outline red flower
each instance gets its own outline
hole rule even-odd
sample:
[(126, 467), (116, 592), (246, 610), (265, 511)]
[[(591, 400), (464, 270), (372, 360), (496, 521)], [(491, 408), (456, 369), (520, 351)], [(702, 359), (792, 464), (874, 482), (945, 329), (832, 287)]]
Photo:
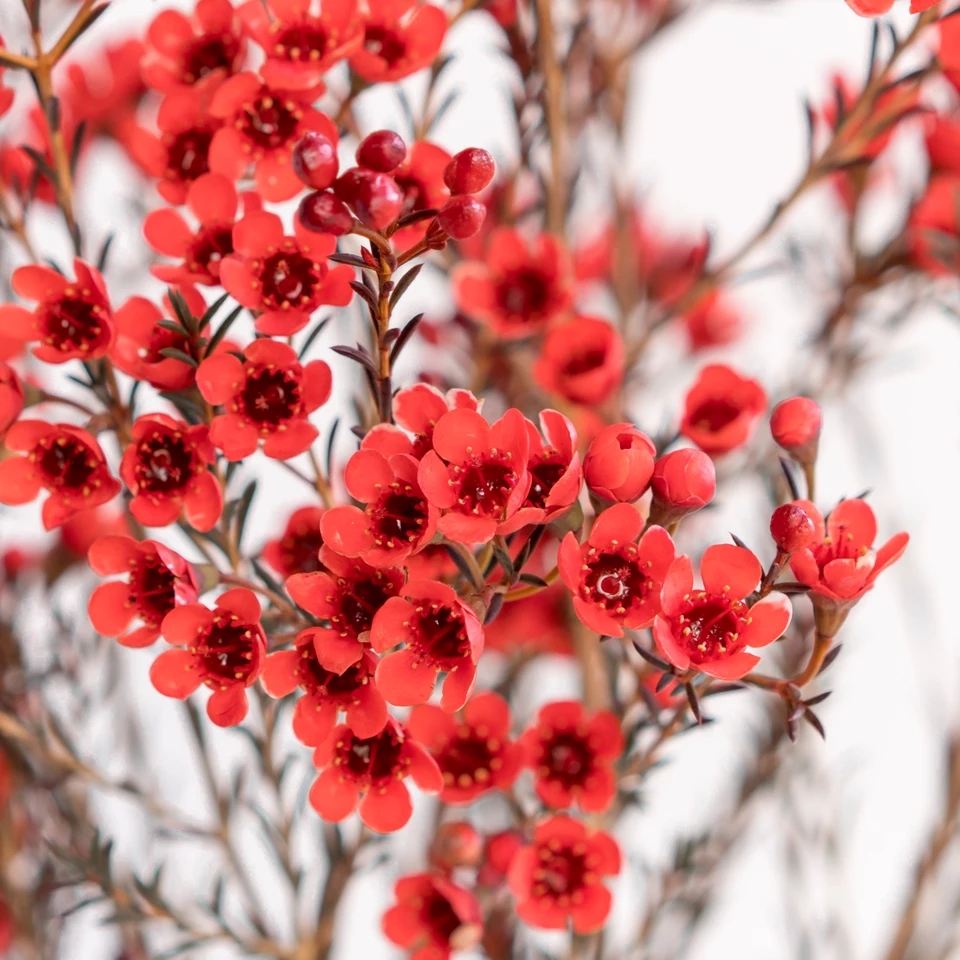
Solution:
[(525, 752), (526, 764), (534, 769), (536, 793), (545, 806), (555, 808), (569, 808), (576, 802), (584, 812), (601, 812), (608, 808), (616, 792), (616, 778), (613, 765), (623, 752), (624, 741), (619, 722), (614, 714), (608, 711), (599, 711), (589, 716), (581, 703), (574, 701), (555, 701), (539, 709), (534, 725), (523, 734), (521, 743)]
[(443, 11), (427, 3), (418, 4), (415, 0), (368, 0), (363, 42), (360, 48), (350, 57), (350, 67), (368, 83), (393, 82), (414, 73), (430, 65), (439, 53), (447, 27), (447, 18)]
[(654, 621), (654, 636), (658, 647), (667, 660), (681, 671), (693, 668), (710, 676), (726, 680), (740, 679), (759, 662), (759, 657), (744, 651), (746, 647), (760, 648), (781, 637), (792, 619), (792, 608), (787, 596), (773, 592), (749, 607), (745, 600), (757, 587), (763, 572), (758, 559), (747, 549), (721, 543), (707, 548), (701, 561), (702, 590), (695, 590), (690, 558), (681, 554), (669, 569), (661, 594), (662, 613)]
[[(397, 392), (393, 402), (393, 413), (396, 424), (415, 435), (414, 443), (405, 445), (399, 439), (395, 453), (409, 453), (419, 461), (432, 446), (433, 432), (439, 419), (451, 410), (464, 409), (479, 413), (483, 403), (465, 389), (452, 389), (445, 394), (435, 387), (425, 383), (418, 383)], [(372, 432), (384, 429), (377, 426)]]
[[(461, 708), (469, 697), (475, 681), (476, 666), (483, 649), (483, 628), (475, 612), (460, 599), (452, 588), (439, 582), (420, 581), (409, 583), (401, 589), (401, 596), (388, 599), (374, 615), (369, 640), (374, 650), (385, 654), (376, 671), (377, 686), (388, 702), (398, 706), (406, 706), (424, 703), (432, 694), (440, 672), (447, 673), (440, 702), (444, 711), (453, 712)], [(400, 642), (404, 644), (403, 649), (390, 653)]]
[(89, 360), (105, 356), (114, 339), (113, 315), (103, 279), (98, 271), (76, 258), (74, 265), (76, 280), (72, 281), (49, 267), (34, 265), (20, 267), (13, 271), (11, 282), (14, 290), (23, 299), (37, 301), (33, 311), (11, 304), (0, 306), (0, 323), (5, 335), (27, 342), (40, 341), (32, 351), (39, 360), (49, 363), (61, 363), (75, 359)]
[(595, 406), (604, 403), (618, 388), (622, 380), (624, 369), (624, 350), (621, 336), (612, 324), (594, 316), (578, 316), (551, 329), (545, 338), (533, 373), (541, 386), (573, 403)]
[(19, 417), (24, 407), (24, 391), (22, 382), (14, 369), (0, 360), (0, 439), (8, 429)]
[(261, 311), (256, 323), (259, 332), (273, 336), (289, 336), (303, 328), (314, 311), (322, 304), (344, 306), (350, 302), (353, 292), (349, 286), (354, 270), (347, 265), (327, 266), (325, 259), (336, 251), (336, 238), (330, 235), (313, 233), (303, 228), (299, 220), (295, 220), (295, 237), (285, 237), (282, 222), (274, 213), (254, 212), (243, 217), (232, 230), (235, 253), (222, 261), (220, 270), (221, 284), (238, 302), (252, 310)]
[(649, 626), (660, 611), (660, 591), (668, 571), (675, 558), (675, 547), (668, 533), (660, 526), (651, 526), (637, 543), (644, 522), (631, 504), (623, 503), (608, 508), (599, 515), (586, 542), (580, 545), (574, 533), (568, 533), (561, 544), (558, 556), (558, 565), (563, 582), (573, 594), (573, 606), (578, 617), (586, 626), (602, 635), (623, 637), (623, 627), (636, 630)]
[(422, 791), (438, 794), (443, 784), (441, 774), (435, 762), (421, 745), (414, 740), (400, 723), (390, 717), (382, 732), (371, 738), (359, 738), (346, 726), (336, 727), (314, 753), (314, 763), (320, 772), (309, 793), (310, 804), (323, 819), (330, 822), (340, 822), (358, 808), (361, 821), (375, 832), (386, 833), (398, 830), (408, 822), (412, 813), (412, 804), (404, 779), (409, 775)]
[(469, 316), (490, 326), (497, 336), (503, 338), (521, 338), (536, 335), (549, 323), (566, 313), (572, 305), (571, 269), (568, 256), (561, 243), (552, 234), (542, 233), (528, 244), (520, 232), (511, 228), (499, 228), (491, 237), (485, 261), (460, 263), (453, 274), (454, 295), (459, 309)]
[[(191, 345), (186, 335), (158, 325), (159, 320), (173, 318), (175, 314), (168, 297), (164, 297), (163, 311), (148, 299), (134, 295), (116, 311), (114, 318), (117, 337), (109, 355), (117, 368), (138, 380), (144, 380), (160, 390), (171, 391), (182, 390), (194, 384), (196, 368), (181, 360), (164, 356), (161, 350), (174, 348), (191, 355)], [(183, 297), (194, 316), (201, 317), (207, 309), (203, 299), (194, 287), (184, 286), (177, 290)]]
[(412, 736), (427, 748), (436, 761), (442, 774), (444, 786), (440, 798), (442, 803), (467, 804), (491, 789), (506, 790), (512, 786), (522, 766), (523, 757), (519, 746), (510, 740), (511, 716), (506, 700), (494, 693), (486, 692), (472, 698), (463, 706), (462, 718), (459, 722), (448, 712), (431, 704), (421, 704), (412, 711), (408, 725)]
[(714, 291), (698, 301), (681, 319), (691, 350), (696, 351), (729, 344), (735, 342), (744, 330), (744, 321), (740, 310), (732, 304), (722, 291)]
[(531, 486), (531, 476), (527, 470), (529, 443), (526, 420), (518, 410), (511, 409), (491, 427), (477, 411), (458, 409), (443, 415), (437, 423), (432, 436), (433, 448), (420, 460), (419, 475), (420, 486), (431, 503), (445, 511), (439, 522), (439, 529), (448, 538), (461, 543), (486, 543), (497, 533), (503, 531), (525, 501)]
[(605, 922), (612, 903), (611, 895), (601, 878), (618, 874), (621, 868), (621, 855), (616, 841), (604, 831), (589, 832), (584, 824), (565, 816), (554, 816), (540, 823), (536, 828), (532, 845), (524, 847), (514, 855), (508, 873), (509, 887), (516, 898), (518, 917), (532, 926), (547, 929), (564, 929), (571, 919), (575, 933), (586, 934), (599, 930)]
[(142, 66), (144, 79), (154, 89), (165, 92), (186, 85), (190, 86), (215, 73), (220, 77), (230, 76), (242, 67), (245, 57), (245, 45), (234, 10), (229, 0), (197, 0), (193, 17), (189, 18), (175, 10), (164, 10), (153, 19), (147, 32), (147, 47)]
[(212, 95), (209, 113), (225, 122), (214, 135), (210, 148), (210, 169), (234, 180), (241, 179), (252, 163), (257, 193), (266, 201), (279, 202), (293, 198), (302, 190), (302, 184), (292, 168), (292, 149), (307, 131), (314, 130), (323, 134), (335, 145), (338, 141), (337, 126), (324, 114), (311, 106), (313, 94), (305, 91), (283, 91), (270, 87), (255, 73), (245, 72), (226, 80)]
[[(91, 547), (88, 556), (90, 567), (101, 576), (129, 573), (129, 580), (118, 580), (100, 585), (91, 595), (87, 610), (94, 628), (103, 636), (116, 636), (120, 644), (130, 647), (144, 647), (153, 644), (161, 633), (160, 626), (166, 615), (178, 605), (195, 603), (200, 593), (200, 585), (192, 566), (178, 554), (158, 542), (147, 540), (139, 542), (124, 534), (100, 537)], [(140, 619), (142, 625), (132, 630), (127, 629), (134, 618)]]
[(162, 414), (153, 414), (138, 418), (132, 429), (132, 441), (125, 451), (120, 468), (121, 477), (133, 496), (130, 506), (131, 512), (138, 521), (147, 526), (159, 527), (174, 523), (183, 512), (186, 521), (197, 530), (203, 532), (210, 530), (220, 518), (223, 506), (223, 496), (219, 481), (206, 467), (214, 462), (215, 456), (206, 425), (192, 426)]
[(923, 195), (910, 212), (908, 234), (910, 238), (913, 258), (921, 269), (936, 275), (954, 274), (960, 266), (960, 225), (957, 212), (960, 199), (960, 173), (937, 173), (931, 178)]
[(630, 423), (616, 423), (608, 426), (599, 431), (590, 444), (583, 465), (584, 478), (591, 492), (611, 501), (632, 502), (640, 498), (649, 486), (654, 468), (655, 447), (651, 439)]
[(470, 950), (480, 942), (483, 934), (483, 920), (479, 903), (473, 894), (443, 877), (430, 874), (420, 874), (399, 878), (395, 887), (396, 905), (387, 910), (382, 917), (382, 928), (388, 939), (399, 946), (412, 951), (410, 960), (449, 960), (453, 951)]
[(197, 385), (203, 397), (211, 404), (224, 406), (226, 412), (215, 417), (210, 426), (210, 439), (230, 461), (240, 460), (254, 453), (262, 439), (264, 455), (274, 459), (287, 460), (306, 451), (319, 434), (306, 417), (327, 401), (331, 391), (331, 371), (325, 361), (317, 360), (301, 365), (293, 349), (285, 344), (265, 338), (255, 340), (245, 348), (242, 361), (230, 352), (205, 359), (196, 371)]
[(247, 33), (267, 53), (267, 59), (260, 69), (265, 82), (276, 89), (322, 91), (324, 73), (359, 47), (363, 38), (363, 25), (357, 9), (356, 0), (339, 0), (335, 3), (324, 2), (319, 13), (312, 13), (313, 0), (248, 0), (238, 11)]
[(790, 398), (779, 403), (772, 412), (770, 418), (771, 435), (776, 443), (802, 463), (813, 463), (816, 459), (822, 425), (822, 412), (818, 403), (813, 399), (801, 396)]
[(344, 480), (350, 497), (365, 505), (364, 510), (352, 505), (334, 506), (325, 513), (321, 524), (323, 539), (344, 556), (360, 557), (373, 566), (396, 566), (431, 542), (437, 528), (439, 509), (424, 498), (418, 480), (418, 462), (408, 454), (386, 455), (374, 446), (368, 446), (367, 439), (375, 441), (383, 435), (374, 433), (365, 438), (363, 447), (350, 458), (344, 471)]
[(378, 659), (371, 652), (364, 652), (360, 659), (341, 673), (335, 673), (323, 667), (319, 661), (314, 643), (315, 631), (307, 630), (298, 635), (294, 649), (276, 651), (267, 656), (262, 677), (263, 687), (271, 697), (286, 697), (299, 687), (305, 692), (297, 702), (293, 718), (293, 731), (298, 740), (308, 746), (317, 747), (328, 737), (336, 724), (338, 714), (342, 709), (346, 714), (346, 725), (360, 738), (374, 737), (383, 730), (388, 718), (386, 703), (373, 681)]
[(212, 722), (222, 727), (240, 724), (248, 711), (246, 691), (258, 678), (263, 668), (266, 654), (266, 637), (260, 623), (261, 609), (255, 593), (247, 589), (235, 588), (217, 598), (214, 611), (196, 602), (177, 607), (164, 618), (160, 631), (168, 642), (183, 649), (168, 650), (160, 654), (151, 667), (150, 678), (155, 688), (163, 695), (177, 699), (186, 699), (203, 684), (213, 691), (207, 703), (207, 714)]
[(298, 573), (312, 573), (323, 569), (319, 556), (323, 541), (320, 529), (320, 521), (325, 508), (314, 506), (307, 506), (295, 510), (288, 519), (281, 537), (264, 545), (262, 555), (265, 561), (285, 578)]
[(707, 453), (721, 455), (747, 443), (767, 407), (767, 396), (758, 381), (743, 378), (728, 366), (716, 364), (704, 367), (696, 382), (686, 395), (684, 416), (680, 432)]
[(314, 616), (330, 623), (330, 629), (316, 628), (315, 642), (320, 663), (326, 669), (340, 673), (361, 659), (376, 614), (389, 598), (398, 596), (405, 580), (403, 571), (398, 568), (373, 568), (362, 560), (344, 558), (325, 545), (320, 550), (321, 572), (295, 574), (287, 579), (286, 588), (295, 603)]
[(484, 627), (485, 639), (485, 649), (498, 651), (508, 656), (523, 655), (539, 652), (563, 655), (570, 655), (572, 651), (569, 628), (566, 621), (567, 592), (562, 583), (557, 583), (549, 588), (540, 590), (532, 596), (504, 604), (496, 618)]
[[(430, 209), (439, 209), (450, 198), (450, 191), (444, 183), (444, 171), (451, 158), (449, 153), (438, 146), (426, 141), (418, 141), (413, 144), (402, 164), (391, 172), (391, 177), (403, 193), (403, 207), (400, 217)], [(425, 221), (400, 230), (392, 235), (392, 241), (396, 249), (405, 249), (422, 240), (426, 233), (429, 221)]]
[(50, 530), (61, 525), (76, 511), (106, 503), (121, 491), (120, 483), (110, 475), (103, 452), (95, 438), (86, 431), (68, 424), (52, 424), (37, 420), (21, 420), (11, 425), (3, 442), (9, 450), (26, 454), (22, 457), (8, 457), (0, 461), (0, 502), (10, 505), (24, 504), (33, 501), (43, 488), (50, 493), (42, 508), (43, 528)]

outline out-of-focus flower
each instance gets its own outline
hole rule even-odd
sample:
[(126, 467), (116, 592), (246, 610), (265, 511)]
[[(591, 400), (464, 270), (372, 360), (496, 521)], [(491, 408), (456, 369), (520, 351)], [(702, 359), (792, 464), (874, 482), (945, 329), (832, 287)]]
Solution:
[(441, 47), (447, 28), (447, 16), (441, 9), (428, 3), (418, 3), (414, 0), (368, 0), (367, 9), (364, 19), (364, 33), (362, 45), (350, 56), (350, 65), (357, 74), (369, 83), (391, 82), (401, 79), (426, 67), (433, 62)]
[(695, 383), (685, 397), (685, 410), (680, 432), (707, 453), (714, 455), (723, 454), (746, 444), (766, 409), (767, 397), (759, 382), (741, 376), (728, 366), (716, 364), (704, 367)]
[(624, 351), (622, 337), (613, 325), (599, 318), (590, 316), (579, 316), (549, 329), (545, 338), (533, 373), (541, 386), (573, 403), (595, 406), (604, 403), (620, 385), (624, 371)]

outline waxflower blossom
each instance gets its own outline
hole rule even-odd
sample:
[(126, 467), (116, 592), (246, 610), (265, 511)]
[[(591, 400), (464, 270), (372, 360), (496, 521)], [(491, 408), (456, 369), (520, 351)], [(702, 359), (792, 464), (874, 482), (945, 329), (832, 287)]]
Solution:
[(224, 407), (224, 413), (215, 417), (210, 425), (210, 439), (229, 461), (240, 460), (254, 453), (262, 441), (264, 455), (274, 459), (286, 460), (305, 452), (318, 435), (318, 430), (307, 420), (308, 415), (325, 403), (331, 392), (331, 370), (324, 360), (315, 360), (304, 365), (300, 363), (294, 350), (285, 344), (262, 337), (248, 344), (241, 360), (232, 353), (224, 353), (205, 359), (196, 371), (197, 385), (202, 395), (209, 403)]
[(120, 492), (121, 486), (110, 474), (103, 451), (95, 438), (86, 431), (68, 424), (52, 424), (38, 420), (20, 420), (10, 427), (4, 439), (7, 449), (25, 456), (10, 456), (0, 461), (0, 502), (10, 505), (28, 504), (44, 489), (51, 495), (43, 503), (42, 518), (44, 529), (50, 530), (60, 526), (77, 511), (106, 503)]
[(443, 785), (441, 774), (434, 760), (397, 720), (390, 718), (381, 732), (374, 737), (360, 738), (346, 726), (339, 726), (315, 749), (313, 761), (320, 773), (309, 791), (309, 801), (317, 813), (327, 822), (340, 822), (357, 809), (362, 822), (375, 832), (386, 833), (398, 830), (408, 822), (412, 813), (412, 804), (405, 780), (409, 775), (420, 789), (428, 793), (438, 793)]
[[(433, 693), (439, 673), (446, 673), (440, 707), (449, 713), (460, 709), (471, 694), (476, 675), (476, 666), (483, 649), (483, 628), (474, 610), (463, 602), (451, 587), (435, 581), (414, 581), (402, 587), (400, 596), (387, 599), (374, 616), (370, 632), (370, 644), (378, 653), (385, 654), (378, 665), (376, 676), (377, 686), (388, 702), (398, 706), (407, 706), (425, 702)], [(393, 650), (400, 642), (404, 644), (401, 650)]]
[(651, 526), (637, 542), (644, 523), (637, 510), (628, 503), (613, 505), (599, 515), (586, 542), (579, 544), (574, 533), (568, 533), (560, 545), (558, 563), (561, 579), (573, 595), (574, 612), (584, 624), (602, 635), (620, 637), (624, 629), (639, 629), (649, 626), (660, 611), (660, 591), (676, 554), (672, 539), (663, 527)]
[(576, 803), (584, 812), (599, 812), (608, 808), (616, 792), (616, 779), (613, 764), (623, 752), (624, 741), (619, 722), (614, 714), (608, 711), (599, 711), (590, 715), (578, 701), (556, 701), (546, 705), (539, 710), (534, 723), (523, 735), (520, 741), (525, 754), (525, 764), (534, 770), (536, 793), (545, 806), (557, 809), (569, 808)]
[(20, 415), (24, 407), (24, 391), (22, 382), (14, 369), (0, 360), (0, 439)]
[(468, 262), (457, 265), (452, 276), (454, 293), (459, 309), (468, 316), (487, 324), (498, 337), (513, 339), (529, 337), (539, 333), (552, 321), (561, 317), (570, 309), (572, 302), (572, 272), (568, 256), (561, 243), (551, 234), (541, 233), (529, 243), (520, 232), (511, 228), (499, 228), (491, 237), (484, 262)]
[(307, 506), (296, 509), (289, 517), (280, 537), (265, 544), (262, 551), (263, 557), (270, 566), (284, 577), (288, 577), (294, 574), (318, 572), (322, 569), (319, 553), (323, 543), (320, 527), (320, 521), (325, 508), (314, 506)]
[(42, 362), (58, 364), (75, 359), (90, 360), (105, 356), (113, 342), (115, 331), (112, 309), (100, 271), (75, 258), (73, 268), (77, 279), (73, 281), (47, 266), (29, 265), (15, 269), (10, 280), (14, 290), (23, 299), (36, 301), (33, 311), (11, 304), (0, 305), (0, 326), (6, 336), (27, 342), (39, 342), (32, 352)]
[(410, 75), (430, 65), (439, 53), (447, 27), (447, 16), (442, 10), (428, 3), (418, 3), (414, 0), (368, 0), (364, 23), (364, 34), (362, 44), (350, 57), (350, 67), (368, 83), (392, 82)]
[(233, 228), (234, 254), (223, 259), (220, 266), (220, 278), (223, 286), (238, 302), (252, 310), (260, 311), (256, 324), (257, 331), (273, 336), (289, 336), (306, 326), (313, 312), (322, 304), (346, 305), (353, 296), (349, 284), (353, 277), (353, 269), (345, 265), (327, 266), (325, 259), (337, 249), (334, 236), (311, 233), (296, 219), (294, 237), (285, 236), (282, 222), (276, 214), (260, 211), (245, 215)]
[(265, 662), (266, 638), (260, 623), (261, 609), (255, 593), (245, 588), (235, 588), (220, 595), (213, 610), (197, 602), (175, 607), (164, 619), (161, 626), (162, 637), (178, 648), (161, 653), (150, 668), (150, 679), (159, 693), (175, 699), (186, 699), (203, 684), (213, 691), (206, 705), (207, 715), (214, 724), (224, 727), (240, 724), (248, 712), (246, 691), (259, 677)]
[(599, 431), (590, 443), (583, 465), (584, 478), (590, 491), (610, 501), (632, 502), (638, 499), (648, 488), (654, 469), (655, 446), (647, 436), (630, 423), (617, 423), (605, 427)]
[(652, 497), (650, 516), (651, 522), (667, 526), (687, 515), (704, 507), (713, 499), (716, 488), (716, 469), (710, 457), (701, 451), (693, 448), (683, 448), (664, 455), (655, 462), (651, 483)]
[(570, 402), (594, 406), (604, 403), (619, 388), (624, 372), (624, 347), (620, 334), (612, 324), (594, 316), (578, 316), (554, 327), (546, 334), (534, 371), (537, 382), (547, 390), (557, 394)]
[(661, 653), (678, 671), (693, 669), (719, 679), (737, 680), (752, 670), (760, 658), (744, 649), (766, 646), (783, 635), (793, 616), (789, 599), (781, 593), (770, 593), (749, 607), (745, 600), (757, 587), (763, 572), (759, 561), (748, 549), (726, 544), (718, 544), (707, 548), (701, 561), (702, 590), (695, 590), (691, 560), (686, 554), (677, 558), (668, 571), (661, 593), (661, 611), (654, 623), (654, 638)]
[(686, 335), (691, 351), (697, 351), (725, 345), (735, 342), (744, 330), (744, 321), (742, 313), (721, 290), (715, 290), (697, 301), (680, 319), (680, 323)]
[(439, 419), (451, 410), (464, 409), (479, 413), (483, 403), (465, 389), (452, 389), (445, 394), (435, 387), (426, 383), (419, 383), (399, 391), (394, 398), (393, 409), (396, 424), (415, 436), (413, 442), (403, 442), (398, 436), (396, 453), (409, 453), (419, 461), (432, 446), (433, 433)]
[(159, 527), (174, 523), (182, 515), (197, 530), (203, 532), (211, 529), (218, 521), (223, 508), (223, 495), (219, 482), (207, 468), (216, 459), (207, 427), (202, 425), (192, 426), (163, 414), (153, 414), (139, 418), (133, 425), (131, 442), (124, 454), (120, 469), (121, 477), (133, 496), (130, 509), (135, 518), (145, 525)]
[[(182, 557), (162, 544), (152, 540), (137, 541), (127, 535), (107, 535), (96, 540), (89, 549), (88, 560), (92, 569), (101, 576), (128, 575), (128, 580), (116, 580), (99, 585), (91, 595), (87, 610), (94, 628), (103, 636), (115, 636), (122, 646), (143, 647), (153, 644), (161, 635), (161, 625), (166, 615), (177, 606), (196, 602), (200, 592), (200, 585), (193, 567)], [(133, 619), (139, 620), (141, 625), (128, 630)]]
[(746, 444), (766, 409), (767, 401), (766, 395), (759, 383), (742, 377), (729, 367), (717, 364), (704, 367), (696, 382), (686, 395), (685, 410), (680, 432), (707, 453), (717, 455), (728, 452)]
[(449, 960), (453, 951), (470, 950), (480, 942), (483, 934), (483, 919), (479, 903), (473, 894), (443, 877), (430, 874), (419, 874), (400, 878), (395, 885), (396, 904), (385, 912), (382, 919), (382, 928), (388, 939), (399, 946), (414, 951), (412, 956), (424, 960)]
[(524, 502), (531, 488), (532, 477), (528, 471), (529, 439), (526, 420), (518, 410), (512, 408), (491, 426), (479, 413), (466, 409), (457, 409), (443, 415), (437, 423), (432, 436), (433, 449), (424, 454), (419, 466), (418, 483), (430, 502), (444, 511), (439, 522), (439, 530), (447, 537), (460, 543), (484, 543), (496, 534), (513, 529), (511, 521)]
[(522, 766), (523, 756), (520, 746), (510, 739), (511, 716), (506, 700), (494, 693), (486, 692), (471, 698), (464, 706), (459, 720), (448, 712), (431, 704), (421, 704), (412, 711), (408, 724), (411, 735), (429, 751), (436, 761), (443, 776), (444, 787), (440, 795), (441, 802), (453, 804), (468, 804), (489, 790), (506, 790), (512, 786)]
[(617, 875), (621, 868), (620, 850), (615, 840), (604, 831), (592, 832), (582, 823), (565, 816), (554, 816), (537, 825), (531, 845), (524, 847), (514, 854), (508, 873), (509, 887), (515, 898), (518, 917), (532, 926), (547, 929), (564, 929), (571, 920), (575, 933), (586, 934), (601, 929), (612, 906), (612, 896), (602, 881), (604, 877)]

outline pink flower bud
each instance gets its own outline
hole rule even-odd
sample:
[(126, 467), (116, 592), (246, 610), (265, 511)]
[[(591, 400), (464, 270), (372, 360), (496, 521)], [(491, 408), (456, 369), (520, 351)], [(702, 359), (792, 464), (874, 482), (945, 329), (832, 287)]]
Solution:
[(470, 823), (459, 821), (442, 823), (438, 828), (434, 838), (430, 853), (431, 862), (442, 870), (450, 870), (460, 867), (473, 867), (479, 865), (484, 855), (484, 838)]
[(712, 500), (716, 490), (716, 477), (714, 465), (710, 457), (701, 451), (691, 448), (685, 448), (667, 454), (656, 461), (652, 477), (653, 501), (650, 516), (651, 522), (663, 525), (668, 525), (688, 514), (699, 510)]
[(817, 531), (814, 521), (798, 503), (789, 503), (776, 508), (771, 517), (770, 532), (779, 549), (786, 554), (792, 554), (810, 545), (816, 539)]
[(771, 433), (775, 442), (802, 463), (812, 463), (816, 458), (818, 442), (822, 424), (822, 412), (820, 406), (814, 400), (804, 397), (795, 397), (782, 402), (775, 407), (770, 418)]
[(631, 423), (617, 423), (604, 428), (596, 436), (591, 443), (584, 460), (584, 476), (590, 491), (606, 499), (615, 502), (633, 502), (643, 494), (649, 485), (654, 465), (655, 447), (651, 440)]

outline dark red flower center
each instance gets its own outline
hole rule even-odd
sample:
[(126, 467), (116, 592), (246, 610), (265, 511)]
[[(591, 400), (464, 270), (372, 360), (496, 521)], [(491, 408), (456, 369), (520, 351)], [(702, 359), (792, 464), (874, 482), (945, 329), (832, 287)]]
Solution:
[(381, 733), (371, 738), (361, 739), (349, 732), (338, 745), (333, 762), (342, 773), (364, 783), (376, 783), (383, 780), (395, 779), (399, 768), (407, 766), (402, 755), (403, 751), (403, 739), (389, 724)]
[(438, 892), (434, 891), (422, 904), (420, 908), (421, 921), (434, 941), (441, 944), (449, 944), (451, 939), (462, 925), (462, 921), (453, 908), (449, 901)]
[(525, 504), (542, 509), (546, 507), (546, 500), (555, 485), (565, 473), (568, 465), (558, 454), (537, 455), (532, 464), (528, 466), (528, 470), (532, 477), (531, 486)]
[(577, 377), (591, 372), (602, 367), (605, 363), (607, 354), (606, 350), (599, 348), (595, 348), (578, 354), (570, 358), (561, 368), (561, 375), (568, 377)]
[(172, 610), (176, 603), (175, 589), (177, 578), (156, 553), (141, 555), (136, 565), (132, 570), (129, 585), (129, 600), (137, 609), (144, 622), (150, 625), (158, 626), (166, 614)]
[(401, 35), (384, 26), (376, 25), (371, 25), (366, 27), (363, 45), (368, 52), (383, 59), (391, 68), (406, 56), (406, 45)]
[(317, 283), (320, 279), (319, 266), (312, 260), (297, 251), (286, 251), (274, 254), (257, 267), (261, 284), (263, 300), (267, 306), (273, 309), (298, 308), (312, 303)]
[(369, 681), (369, 672), (363, 661), (348, 667), (341, 675), (327, 670), (319, 663), (312, 642), (301, 647), (301, 657), (296, 668), (298, 683), (307, 694), (315, 698), (351, 702), (356, 699), (356, 692)]
[(175, 181), (190, 182), (209, 172), (209, 150), (214, 132), (208, 128), (197, 128), (181, 132), (169, 140), (167, 147), (167, 177)]
[(480, 737), (474, 729), (466, 724), (461, 724), (458, 728), (455, 738), (449, 741), (435, 758), (442, 772), (444, 781), (447, 786), (468, 789), (476, 785), (482, 787), (489, 783), (492, 772), (498, 770), (502, 765), (500, 754), (503, 745), (499, 739), (491, 737)]
[(338, 613), (331, 618), (331, 622), (340, 628), (344, 634), (356, 637), (370, 629), (374, 615), (389, 598), (398, 594), (398, 587), (393, 581), (378, 571), (368, 579), (353, 581), (339, 580), (338, 585), (341, 589), (338, 606)]
[(193, 478), (195, 468), (195, 456), (180, 433), (168, 433), (159, 431), (145, 438), (138, 443), (135, 470), (138, 487), (142, 492), (158, 494), (170, 494), (180, 492)]
[(858, 560), (869, 552), (869, 546), (861, 543), (853, 536), (847, 533), (844, 526), (838, 525), (836, 529), (836, 536), (826, 536), (820, 544), (814, 544), (811, 548), (817, 563), (821, 570), (830, 562), (837, 559), (851, 559)]
[(507, 460), (488, 455), (473, 458), (462, 466), (454, 467), (459, 481), (458, 504), (464, 511), (483, 516), (497, 516), (502, 513), (518, 480), (518, 474)]
[(90, 482), (91, 478), (99, 465), (99, 461), (85, 443), (69, 435), (61, 435), (50, 439), (41, 440), (34, 455), (36, 464), (43, 476), (43, 482), (49, 488), (73, 490), (80, 490)]
[(416, 606), (416, 615), (412, 630), (413, 638), (411, 646), (420, 659), (436, 663), (452, 665), (470, 655), (470, 648), (462, 613), (442, 604), (434, 602), (429, 604), (423, 603)]
[(280, 554), (282, 565), (282, 572), (286, 574), (315, 572), (322, 571), (324, 567), (319, 558), (319, 552), (324, 542), (318, 526), (310, 525), (290, 532), (279, 541)]
[(503, 312), (509, 315), (511, 321), (534, 322), (540, 321), (551, 299), (549, 282), (541, 272), (530, 269), (519, 269), (505, 276), (500, 282), (496, 291), (497, 300)]
[(191, 273), (206, 275), (214, 279), (219, 278), (219, 266), (223, 258), (234, 252), (231, 224), (222, 223), (205, 226), (197, 233), (191, 242), (186, 260)]
[(267, 94), (247, 105), (237, 125), (243, 134), (261, 151), (274, 150), (286, 145), (296, 138), (299, 128), (301, 112), (274, 96)]
[(533, 893), (535, 897), (553, 900), (564, 906), (569, 904), (571, 896), (581, 891), (585, 887), (597, 882), (597, 876), (591, 870), (591, 858), (585, 853), (576, 852), (571, 848), (555, 840), (538, 848), (538, 862), (534, 872)]
[(694, 664), (709, 663), (738, 652), (743, 646), (740, 636), (749, 619), (749, 607), (741, 600), (733, 601), (698, 590), (684, 601), (678, 614), (674, 619), (674, 634)]
[(573, 730), (555, 731), (547, 741), (542, 743), (538, 766), (538, 773), (541, 777), (559, 781), (568, 788), (583, 785), (594, 769), (593, 750), (584, 732)]
[(109, 319), (104, 307), (84, 297), (68, 295), (46, 305), (41, 312), (40, 324), (44, 344), (59, 350), (88, 352), (106, 342), (110, 336)]
[(699, 405), (691, 415), (690, 420), (699, 429), (711, 432), (717, 432), (736, 420), (742, 412), (741, 408), (724, 398), (712, 398)]
[(412, 486), (398, 482), (392, 484), (369, 509), (375, 543), (379, 547), (392, 548), (397, 545), (416, 543), (423, 534), (428, 514), (427, 504), (421, 496), (415, 493)]
[(190, 649), (200, 660), (205, 682), (211, 686), (225, 686), (240, 682), (245, 683), (256, 667), (254, 659), (259, 639), (255, 628), (239, 620), (237, 615), (217, 612), (212, 624)]
[(584, 573), (581, 583), (581, 595), (585, 600), (603, 607), (611, 614), (624, 615), (632, 604), (644, 601), (650, 589), (650, 583), (642, 571), (637, 559), (637, 549), (635, 544), (625, 544), (617, 552), (589, 553), (585, 561), (588, 568)]
[(302, 412), (300, 379), (293, 370), (263, 367), (252, 367), (247, 369), (247, 379), (242, 391), (242, 402), (246, 416), (264, 428), (278, 426), (283, 422), (299, 416)]
[(329, 42), (329, 35), (320, 25), (304, 21), (284, 28), (277, 35), (274, 50), (276, 56), (295, 61), (319, 61), (326, 52)]
[(222, 69), (231, 74), (240, 50), (239, 40), (231, 34), (207, 34), (200, 37), (188, 46), (183, 55), (182, 75), (184, 83), (191, 85), (216, 70)]

